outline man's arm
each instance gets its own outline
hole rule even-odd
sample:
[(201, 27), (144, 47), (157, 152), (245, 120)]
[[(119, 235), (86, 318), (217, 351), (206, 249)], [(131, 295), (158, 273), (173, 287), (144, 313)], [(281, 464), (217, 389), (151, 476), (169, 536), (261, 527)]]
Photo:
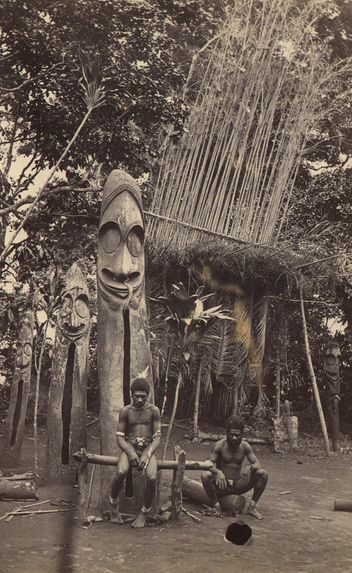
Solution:
[(157, 406), (153, 406), (152, 417), (152, 432), (153, 430), (152, 442), (148, 448), (143, 453), (141, 457), (141, 463), (140, 465), (142, 469), (146, 468), (148, 464), (150, 459), (154, 454), (160, 445), (161, 431), (160, 416), (160, 412)]
[(121, 450), (125, 452), (132, 466), (137, 466), (140, 460), (133, 446), (126, 440), (125, 433), (127, 428), (128, 422), (128, 412), (124, 407), (119, 414), (119, 419), (116, 433), (117, 439), (117, 443)]
[(153, 430), (152, 443), (149, 449), (151, 453), (149, 455), (153, 455), (159, 447), (160, 446), (161, 434), (160, 412), (158, 407), (154, 405), (153, 409), (153, 413), (152, 426)]
[(209, 471), (216, 475), (216, 482), (217, 486), (221, 489), (225, 488), (226, 484), (226, 478), (224, 473), (217, 467), (217, 463), (220, 451), (224, 444), (224, 440), (219, 440), (215, 445), (211, 453), (208, 461), (212, 461), (213, 467)]
[(253, 469), (257, 470), (261, 468), (261, 465), (258, 459), (253, 452), (253, 451), (249, 443), (245, 441), (245, 451), (247, 459), (250, 463)]

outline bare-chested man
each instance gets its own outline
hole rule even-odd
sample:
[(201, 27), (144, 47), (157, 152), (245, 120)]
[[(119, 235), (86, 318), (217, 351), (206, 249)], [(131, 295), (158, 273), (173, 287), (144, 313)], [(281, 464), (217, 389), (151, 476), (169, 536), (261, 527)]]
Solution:
[[(254, 454), (251, 447), (247, 442), (242, 440), (244, 425), (244, 420), (239, 416), (232, 416), (227, 420), (226, 427), (226, 437), (216, 443), (210, 458), (214, 466), (213, 470), (207, 471), (202, 473), (202, 480), (204, 488), (208, 495), (216, 511), (221, 514), (221, 498), (226, 496), (243, 494), (253, 489), (253, 494), (252, 499), (246, 512), (258, 519), (262, 519), (263, 517), (256, 508), (257, 503), (264, 491), (268, 480), (268, 472), (260, 467), (260, 462)], [(250, 464), (241, 474), (242, 465), (246, 457)]]
[(160, 444), (160, 413), (158, 408), (147, 401), (150, 390), (149, 384), (145, 379), (139, 378), (134, 381), (131, 386), (132, 403), (124, 407), (120, 412), (116, 435), (118, 446), (122, 449), (118, 462), (116, 475), (112, 483), (110, 500), (112, 507), (112, 522), (122, 524), (123, 520), (119, 510), (119, 495), (123, 485), (125, 477), (130, 467), (135, 467), (143, 472), (146, 478), (146, 486), (144, 504), (140, 512), (132, 524), (132, 527), (139, 528), (144, 527), (156, 491), (157, 469), (157, 464), (155, 453)]

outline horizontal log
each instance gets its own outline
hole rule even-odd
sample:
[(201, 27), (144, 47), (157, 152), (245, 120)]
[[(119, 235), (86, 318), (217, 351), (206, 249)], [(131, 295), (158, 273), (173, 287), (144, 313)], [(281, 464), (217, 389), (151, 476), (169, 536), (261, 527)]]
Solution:
[(339, 511), (352, 512), (352, 501), (348, 500), (335, 500), (334, 503), (334, 509), (335, 511)]
[[(109, 456), (97, 454), (91, 454), (87, 453), (86, 456), (87, 463), (102, 465), (109, 465), (116, 466), (118, 462), (118, 456)], [(186, 459), (185, 468), (187, 470), (208, 470), (212, 468), (213, 464), (209, 461), (187, 461)], [(173, 470), (177, 469), (177, 460), (157, 460), (158, 470), (168, 469)], [(82, 457), (82, 452), (80, 451), (75, 453), (73, 457), (78, 461), (80, 461)]]
[[(196, 436), (199, 442), (204, 441), (218, 441), (222, 439), (226, 438), (226, 435), (220, 434), (213, 434), (202, 432), (198, 432), (200, 433)], [(266, 444), (270, 444), (270, 439), (268, 438), (246, 437), (242, 438), (250, 444), (256, 445), (260, 444), (264, 445)]]
[(18, 481), (9, 480), (2, 478), (0, 480), (0, 499), (24, 500), (25, 499), (38, 499), (37, 490), (35, 483), (31, 481), (18, 480)]

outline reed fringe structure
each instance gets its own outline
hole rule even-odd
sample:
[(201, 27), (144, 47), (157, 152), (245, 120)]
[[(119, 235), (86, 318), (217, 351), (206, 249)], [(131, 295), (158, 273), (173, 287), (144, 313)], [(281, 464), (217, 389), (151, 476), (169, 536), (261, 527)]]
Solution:
[(307, 150), (307, 142), (312, 133), (331, 110), (326, 105), (324, 96), (331, 87), (341, 81), (352, 65), (348, 60), (329, 64), (320, 43), (316, 40), (313, 24), (321, 9), (321, 3), (311, 0), (298, 9), (294, 0), (274, 0), (258, 3), (242, 0), (236, 3), (214, 42), (210, 42), (197, 61), (197, 94), (179, 143), (174, 144), (174, 134), (169, 133), (164, 141), (158, 181), (148, 218), (148, 234), (154, 241), (179, 248), (188, 247), (209, 237), (209, 232), (228, 239), (234, 239), (254, 244), (276, 244), (287, 212), (298, 169)]

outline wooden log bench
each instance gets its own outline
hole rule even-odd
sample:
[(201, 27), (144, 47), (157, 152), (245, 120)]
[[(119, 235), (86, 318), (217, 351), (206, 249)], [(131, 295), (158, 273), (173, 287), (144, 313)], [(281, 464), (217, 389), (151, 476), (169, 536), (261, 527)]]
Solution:
[[(186, 460), (186, 454), (179, 446), (175, 446), (174, 451), (175, 460), (157, 460), (157, 464), (158, 470), (173, 470), (173, 476), (171, 490), (171, 519), (179, 519), (182, 512), (182, 485), (186, 470), (199, 471), (210, 470), (213, 464), (209, 461), (194, 461)], [(78, 475), (79, 497), (79, 517), (82, 524), (85, 523), (86, 518), (87, 500), (88, 469), (89, 464), (116, 466), (118, 462), (118, 456), (109, 456), (97, 454), (91, 454), (82, 449), (74, 454), (74, 458), (80, 462)]]

